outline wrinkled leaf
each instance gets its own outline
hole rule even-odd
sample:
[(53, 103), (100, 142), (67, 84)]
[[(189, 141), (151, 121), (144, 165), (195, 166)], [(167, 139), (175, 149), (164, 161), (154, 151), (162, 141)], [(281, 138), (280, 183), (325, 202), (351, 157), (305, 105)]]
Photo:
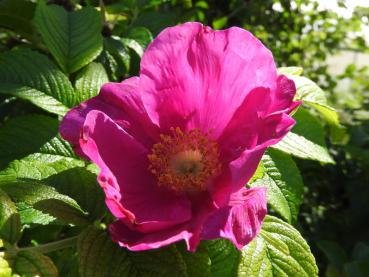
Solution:
[(263, 178), (256, 180), (251, 186), (267, 186), (268, 188), (267, 192), (268, 200), (268, 204), (286, 220), (290, 223), (292, 222), (296, 222), (299, 208), (303, 197), (303, 182), (298, 169), (296, 165), (290, 156), (284, 153), (274, 149), (269, 149), (262, 159), (262, 163), (264, 170), (264, 174)]
[(101, 189), (96, 180), (97, 176), (93, 173), (82, 167), (74, 167), (51, 176), (44, 180), (48, 184), (56, 188), (58, 192), (69, 196), (78, 202), (78, 203), (84, 211), (88, 212), (88, 217), (92, 220), (99, 219), (106, 211), (106, 207), (104, 201), (105, 196), (102, 189)]
[(238, 264), (240, 261), (240, 252), (236, 249), (232, 243), (227, 240), (221, 239), (206, 241), (202, 243), (204, 243), (209, 255), (211, 262), (211, 275), (209, 276), (215, 277), (232, 276), (236, 276), (237, 268)]
[(91, 98), (97, 95), (99, 91), (101, 86), (109, 81), (107, 74), (102, 64), (96, 63), (91, 63), (77, 74), (75, 86), (78, 102), (82, 102)]
[(255, 239), (242, 250), (242, 255), (241, 262), (238, 269), (238, 276), (299, 276), (311, 277), (318, 276), (318, 269), (313, 256), (308, 245), (296, 229), (279, 219), (272, 216), (267, 216), (264, 221), (261, 231), (256, 240)]
[(68, 111), (68, 107), (73, 107), (76, 103), (76, 97), (72, 85), (66, 76), (60, 71), (56, 67), (47, 57), (37, 52), (26, 49), (22, 49), (14, 51), (9, 51), (0, 55), (0, 93), (13, 95), (31, 102), (37, 106), (49, 112), (56, 114), (63, 115)]
[[(80, 207), (77, 202), (69, 197), (58, 192), (53, 188), (35, 180), (28, 180), (24, 181), (19, 180), (12, 182), (0, 183), (0, 188), (7, 193), (14, 202), (22, 207), (26, 210), (32, 208), (46, 214), (50, 215), (63, 221), (64, 222), (82, 225), (88, 223), (85, 213)], [(19, 213), (23, 213), (21, 209)]]
[(47, 6), (42, 0), (37, 7), (35, 17), (35, 23), (43, 39), (44, 43), (64, 72), (70, 73), (75, 72), (95, 59), (99, 55), (102, 50), (101, 19), (98, 11), (91, 7), (86, 7), (78, 11), (72, 12), (68, 12), (60, 6), (54, 5)]
[[(145, 276), (207, 276), (206, 264), (208, 266), (208, 258), (206, 258), (205, 253), (199, 254), (182, 254), (181, 250), (174, 245), (156, 250), (133, 252), (121, 247), (112, 242), (108, 234), (104, 231), (95, 229), (93, 226), (84, 231), (80, 238), (78, 245), (80, 264), (80, 270), (81, 276), (86, 276), (90, 277), (97, 276)], [(194, 272), (197, 270), (201, 270), (201, 272)]]
[(21, 234), (20, 218), (15, 205), (6, 193), (0, 189), (0, 238), (12, 244), (16, 243), (19, 239)]

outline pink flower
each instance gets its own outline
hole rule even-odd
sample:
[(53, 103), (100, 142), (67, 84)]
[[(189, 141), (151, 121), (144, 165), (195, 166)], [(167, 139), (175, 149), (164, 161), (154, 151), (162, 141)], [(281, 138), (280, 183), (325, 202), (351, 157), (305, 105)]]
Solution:
[(101, 171), (97, 179), (106, 194), (106, 204), (117, 220), (109, 228), (114, 241), (132, 250), (142, 250), (158, 248), (183, 239), (189, 250), (194, 251), (202, 239), (226, 238), (240, 249), (251, 241), (258, 233), (266, 213), (266, 188), (246, 189), (245, 185), (253, 174), (266, 148), (278, 142), (294, 126), (294, 121), (288, 114), (300, 103), (292, 101), (296, 91), (294, 83), (284, 76), (278, 76), (271, 52), (249, 32), (236, 27), (220, 31), (215, 31), (198, 23), (187, 23), (178, 26), (165, 29), (148, 47), (142, 58), (140, 76), (127, 79), (120, 83), (108, 83), (103, 86), (99, 95), (71, 110), (65, 117), (59, 129), (63, 137), (74, 145), (76, 152), (97, 164)]

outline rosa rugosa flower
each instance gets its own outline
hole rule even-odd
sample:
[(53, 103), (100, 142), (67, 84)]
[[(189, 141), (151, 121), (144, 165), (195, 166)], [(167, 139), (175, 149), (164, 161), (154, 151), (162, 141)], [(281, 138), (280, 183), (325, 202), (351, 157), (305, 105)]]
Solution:
[(106, 204), (117, 220), (109, 226), (113, 240), (132, 250), (143, 250), (157, 248), (184, 239), (188, 249), (194, 252), (201, 239), (226, 238), (240, 249), (253, 239), (259, 231), (266, 212), (266, 188), (245, 188), (267, 147), (276, 143), (293, 127), (294, 121), (288, 114), (300, 103), (292, 101), (296, 90), (293, 82), (284, 76), (278, 76), (271, 52), (249, 32), (239, 28), (215, 31), (198, 23), (187, 23), (179, 26), (164, 29), (148, 47), (141, 60), (139, 77), (132, 77), (120, 83), (108, 83), (103, 86), (99, 95), (81, 104), (66, 115), (59, 129), (63, 137), (72, 143), (79, 154), (97, 164), (100, 169), (98, 180), (106, 195)]

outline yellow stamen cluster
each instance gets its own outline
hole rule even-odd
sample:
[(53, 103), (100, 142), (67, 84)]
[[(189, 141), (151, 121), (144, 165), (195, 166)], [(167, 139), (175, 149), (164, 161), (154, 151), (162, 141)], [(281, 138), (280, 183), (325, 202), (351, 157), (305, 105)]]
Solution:
[(208, 183), (211, 179), (219, 174), (221, 167), (219, 160), (217, 144), (209, 138), (207, 134), (203, 134), (200, 130), (196, 129), (192, 130), (187, 133), (182, 132), (180, 128), (171, 128), (171, 135), (160, 135), (161, 141), (153, 146), (151, 152), (148, 156), (149, 163), (149, 169), (157, 178), (159, 186), (163, 186), (178, 192), (186, 192), (201, 191), (205, 190)]

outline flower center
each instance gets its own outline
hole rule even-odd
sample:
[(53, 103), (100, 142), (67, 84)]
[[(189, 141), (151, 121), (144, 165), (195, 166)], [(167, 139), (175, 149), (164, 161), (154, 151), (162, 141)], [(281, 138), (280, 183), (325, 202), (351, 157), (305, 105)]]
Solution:
[(161, 141), (153, 146), (151, 152), (148, 156), (149, 163), (149, 169), (157, 178), (159, 186), (163, 186), (178, 192), (188, 192), (205, 190), (208, 183), (212, 178), (217, 176), (220, 172), (221, 167), (218, 155), (218, 148), (216, 142), (211, 140), (208, 136), (197, 129), (192, 130), (187, 133), (182, 132), (180, 128), (171, 128), (171, 135), (160, 135)]

